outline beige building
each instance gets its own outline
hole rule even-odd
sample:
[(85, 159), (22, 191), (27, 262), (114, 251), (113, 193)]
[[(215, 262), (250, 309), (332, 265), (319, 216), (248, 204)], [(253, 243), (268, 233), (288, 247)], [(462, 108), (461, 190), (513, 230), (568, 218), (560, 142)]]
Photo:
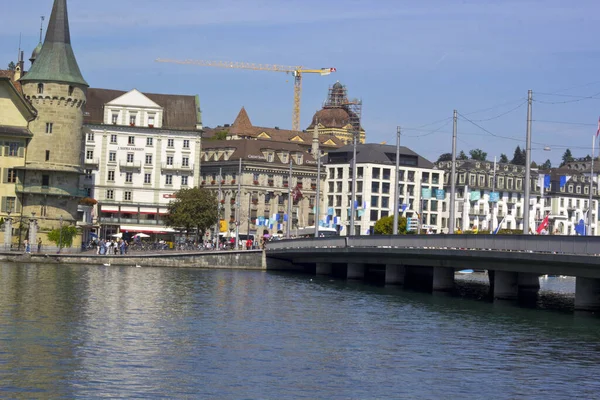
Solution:
[[(22, 222), (27, 223), (21, 220), (22, 203), (21, 199), (15, 190), (18, 179), (22, 179), (23, 173), (22, 168), (25, 164), (25, 152), (28, 140), (33, 136), (28, 128), (30, 121), (35, 119), (35, 111), (31, 106), (21, 95), (8, 77), (0, 77), (0, 201), (0, 219), (5, 221), (10, 217), (15, 221), (6, 227), (11, 230), (19, 226)], [(2, 237), (1, 244), (10, 245), (4, 241), (6, 231), (2, 229), (0, 233)], [(11, 235), (7, 235), (5, 240), (9, 240)]]

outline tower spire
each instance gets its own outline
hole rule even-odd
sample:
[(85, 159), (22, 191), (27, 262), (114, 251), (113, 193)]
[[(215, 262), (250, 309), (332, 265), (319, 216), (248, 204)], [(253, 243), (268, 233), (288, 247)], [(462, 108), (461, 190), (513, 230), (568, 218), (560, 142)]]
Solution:
[(54, 0), (52, 11), (48, 25), (44, 42), (41, 50), (30, 70), (28, 74), (21, 79), (24, 82), (30, 81), (45, 82), (56, 82), (88, 86), (81, 73), (71, 46), (71, 41), (68, 20), (67, 4), (66, 0)]
[(40, 28), (40, 34), (39, 43), (42, 43), (43, 27), (43, 21), (45, 20), (45, 16), (41, 16), (40, 19), (41, 19)]

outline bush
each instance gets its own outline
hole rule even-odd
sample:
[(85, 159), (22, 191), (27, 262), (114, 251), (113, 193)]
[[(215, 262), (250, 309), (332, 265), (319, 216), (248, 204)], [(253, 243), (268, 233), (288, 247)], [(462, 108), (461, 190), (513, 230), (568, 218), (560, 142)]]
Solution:
[(91, 206), (92, 206), (98, 203), (97, 202), (95, 199), (88, 197), (84, 197), (86, 198), (81, 199), (79, 203), (80, 205)]

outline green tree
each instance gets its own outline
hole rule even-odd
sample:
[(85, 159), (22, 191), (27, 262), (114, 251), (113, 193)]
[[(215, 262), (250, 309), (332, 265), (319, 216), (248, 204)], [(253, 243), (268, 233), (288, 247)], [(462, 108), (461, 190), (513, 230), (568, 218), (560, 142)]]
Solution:
[(570, 162), (572, 162), (574, 159), (570, 150), (571, 149), (566, 149), (562, 157), (562, 162), (560, 166), (562, 167), (563, 166), (567, 163)]
[(224, 130), (222, 130), (217, 132), (211, 137), (205, 139), (207, 140), (225, 140), (227, 139), (228, 131)]
[(469, 153), (471, 157), (471, 159), (481, 161), (486, 161), (487, 155), (487, 153), (480, 149), (472, 149), (474, 150), (470, 150)]
[[(380, 219), (376, 222), (374, 226), (374, 230), (375, 234), (380, 235), (393, 235), (393, 216), (388, 216)], [(398, 234), (406, 234), (406, 230), (407, 220), (405, 217), (398, 217)]]
[(548, 159), (540, 166), (541, 169), (545, 169), (545, 170), (553, 168), (550, 160)]
[[(76, 226), (70, 225), (63, 225), (62, 228), (56, 229), (49, 232), (47, 236), (49, 241), (53, 242), (57, 247), (61, 248), (68, 247), (72, 247), (73, 240), (78, 234), (78, 230)], [(62, 229), (62, 234), (60, 233)]]
[(525, 165), (526, 161), (526, 156), (525, 158), (524, 150), (522, 151), (520, 147), (521, 146), (517, 146), (514, 152), (514, 155), (512, 161), (511, 159), (511, 164), (518, 165)]
[(12, 60), (8, 65), (8, 70), (11, 71), (15, 71), (16, 67), (15, 63)]
[(452, 153), (443, 153), (445, 154), (441, 154), (438, 159), (437, 162), (450, 161), (452, 161)]
[(165, 217), (165, 222), (167, 226), (180, 230), (186, 230), (188, 233), (194, 229), (201, 235), (208, 229), (215, 224), (218, 216), (217, 211), (218, 204), (216, 194), (209, 190), (204, 188), (185, 188), (175, 193), (176, 199), (169, 204), (168, 209), (168, 213)]
[(500, 156), (500, 158), (499, 162), (502, 163), (509, 163), (509, 161), (506, 155), (507, 154), (502, 153)]
[(468, 160), (468, 158), (466, 154), (461, 150), (457, 158), (459, 160)]
[(538, 168), (538, 166), (536, 162), (534, 161), (532, 161), (530, 167), (533, 168)]

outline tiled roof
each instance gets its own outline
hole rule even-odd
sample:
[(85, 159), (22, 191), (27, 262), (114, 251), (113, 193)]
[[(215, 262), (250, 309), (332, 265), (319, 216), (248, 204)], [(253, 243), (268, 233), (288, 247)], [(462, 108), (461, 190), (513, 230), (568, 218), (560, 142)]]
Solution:
[(8, 70), (0, 70), (0, 78), (9, 78), (14, 86), (18, 91), (20, 93), (22, 93), (22, 90), (20, 82), (16, 81), (14, 81), (14, 71)]
[[(198, 120), (198, 106), (196, 100), (196, 96), (143, 93), (147, 97), (159, 105), (164, 108), (163, 119), (163, 128), (167, 129), (188, 130), (197, 130), (196, 126), (202, 122)], [(84, 118), (84, 124), (103, 124), (104, 120), (104, 105), (128, 92), (117, 90), (93, 88), (88, 88), (87, 93), (86, 114)]]
[[(357, 144), (356, 163), (368, 163), (390, 165), (395, 165), (396, 153), (396, 146), (379, 144)], [(335, 150), (331, 150), (328, 154), (328, 159), (327, 163), (348, 163), (352, 161), (353, 145), (347, 145)], [(417, 164), (413, 167), (432, 169), (436, 166), (433, 163), (406, 147), (400, 146), (400, 159), (402, 164), (403, 156), (407, 156), (417, 160)]]
[[(306, 152), (306, 150), (297, 144), (293, 143), (287, 143), (259, 140), (224, 140), (206, 141), (202, 141), (202, 151), (230, 149), (234, 149), (234, 151), (228, 159), (228, 161), (238, 161), (241, 157), (243, 160), (254, 161), (264, 159), (263, 150), (285, 151), (292, 152), (301, 152), (303, 155), (303, 164), (316, 165), (316, 161), (312, 155)], [(202, 161), (203, 165), (213, 162), (219, 162), (225, 161), (223, 156), (217, 161), (213, 159), (206, 161)], [(290, 165), (287, 163), (283, 164), (276, 156), (271, 164)], [(294, 158), (292, 163), (296, 164)]]
[(24, 82), (31, 81), (71, 83), (88, 86), (79, 69), (71, 44), (66, 0), (55, 0), (54, 3), (44, 42), (41, 50), (29, 72), (20, 79)]

